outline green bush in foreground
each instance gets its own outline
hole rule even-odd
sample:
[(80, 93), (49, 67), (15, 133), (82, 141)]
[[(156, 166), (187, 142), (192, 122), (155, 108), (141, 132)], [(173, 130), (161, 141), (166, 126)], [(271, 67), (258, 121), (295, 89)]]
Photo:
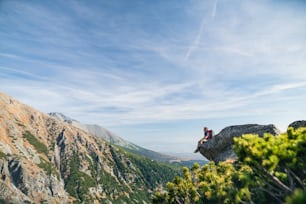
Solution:
[(306, 192), (305, 190), (303, 191), (299, 189), (295, 190), (295, 191), (292, 196), (288, 196), (286, 199), (286, 204), (305, 204), (306, 202)]
[(250, 166), (257, 175), (262, 184), (255, 190), (264, 192), (267, 198), (274, 200), (275, 203), (280, 203), (284, 202), (285, 197), (292, 194), (296, 189), (305, 189), (306, 169), (306, 158), (304, 154), (306, 151), (306, 130), (305, 128), (294, 131), (291, 127), (287, 132), (278, 136), (274, 136), (267, 134), (262, 138), (254, 135), (246, 135), (241, 138), (236, 138), (234, 148), (240, 162)]
[(165, 188), (156, 192), (152, 198), (153, 203), (176, 203), (180, 204), (197, 203), (282, 203), (287, 202), (288, 204), (295, 203), (305, 203), (306, 187), (305, 188), (306, 176), (306, 158), (303, 153), (306, 152), (306, 129), (299, 129), (295, 131), (290, 127), (287, 132), (277, 136), (266, 134), (263, 138), (256, 135), (245, 135), (240, 138), (235, 138), (234, 143), (234, 150), (238, 157), (238, 161), (234, 163), (221, 162), (218, 164), (210, 163), (201, 167), (197, 163), (190, 169), (184, 167), (182, 177), (176, 177), (172, 182), (168, 182)]
[(166, 186), (166, 191), (162, 191), (156, 192), (152, 199), (153, 203), (238, 203), (242, 201), (250, 201), (251, 195), (249, 188), (253, 183), (252, 181), (254, 176), (251, 168), (245, 165), (236, 167), (229, 163), (223, 162), (216, 165), (212, 162), (200, 168), (199, 164), (195, 164), (190, 170), (186, 167), (183, 168), (184, 175), (181, 177), (176, 177), (172, 182), (168, 182)]

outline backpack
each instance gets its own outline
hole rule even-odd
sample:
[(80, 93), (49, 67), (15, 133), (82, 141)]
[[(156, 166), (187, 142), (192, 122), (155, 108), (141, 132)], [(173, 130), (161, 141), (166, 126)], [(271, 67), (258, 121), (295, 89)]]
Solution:
[(214, 135), (214, 131), (212, 130), (208, 130), (209, 134), (209, 138), (211, 139)]

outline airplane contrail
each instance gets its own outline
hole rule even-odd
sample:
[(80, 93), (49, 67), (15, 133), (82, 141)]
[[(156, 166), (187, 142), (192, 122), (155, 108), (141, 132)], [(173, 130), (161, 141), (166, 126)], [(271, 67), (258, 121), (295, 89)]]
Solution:
[[(193, 42), (189, 47), (187, 53), (185, 55), (185, 60), (188, 60), (193, 51), (197, 48), (200, 42), (201, 36), (204, 29), (205, 23), (205, 14), (202, 18), (202, 20), (200, 28), (198, 33), (195, 38)], [(213, 5), (212, 14), (212, 19), (214, 19), (216, 15), (217, 4), (218, 0), (215, 0)]]
[(215, 18), (217, 5), (218, 0), (215, 0), (214, 3), (212, 13), (212, 19), (214, 19)]

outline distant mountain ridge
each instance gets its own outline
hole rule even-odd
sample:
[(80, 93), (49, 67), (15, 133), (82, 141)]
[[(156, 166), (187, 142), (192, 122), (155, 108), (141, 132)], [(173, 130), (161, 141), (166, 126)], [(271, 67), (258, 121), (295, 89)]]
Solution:
[(137, 148), (137, 146), (129, 142), (128, 142), (115, 134), (105, 128), (102, 127), (98, 125), (87, 124), (83, 124), (78, 121), (67, 116), (61, 113), (57, 112), (53, 112), (49, 113), (49, 115), (54, 117), (59, 120), (65, 122), (85, 131), (95, 136), (96, 136), (100, 137), (109, 142), (116, 145), (123, 147), (130, 147)]
[(126, 149), (136, 154), (138, 154), (149, 158), (152, 159), (163, 162), (176, 163), (180, 163), (184, 165), (194, 164), (192, 163), (197, 162), (203, 163), (203, 162), (196, 159), (192, 160), (181, 157), (171, 156), (166, 154), (160, 153), (144, 148), (125, 140), (112, 132), (103, 127), (99, 125), (85, 124), (83, 124), (78, 121), (58, 112), (50, 112), (49, 115), (59, 120), (70, 124), (75, 127), (79, 128), (92, 135), (100, 137), (105, 140), (111, 143), (112, 144), (117, 145)]

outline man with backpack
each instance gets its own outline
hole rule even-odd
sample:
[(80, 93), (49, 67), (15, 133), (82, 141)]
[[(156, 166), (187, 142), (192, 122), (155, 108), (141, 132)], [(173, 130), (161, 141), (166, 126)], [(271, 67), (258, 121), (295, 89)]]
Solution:
[(213, 130), (210, 130), (206, 127), (205, 126), (203, 130), (204, 132), (204, 137), (200, 140), (198, 141), (198, 145), (196, 150), (193, 152), (196, 153), (200, 150), (199, 149), (200, 145), (204, 143), (205, 142), (206, 142), (214, 136)]

